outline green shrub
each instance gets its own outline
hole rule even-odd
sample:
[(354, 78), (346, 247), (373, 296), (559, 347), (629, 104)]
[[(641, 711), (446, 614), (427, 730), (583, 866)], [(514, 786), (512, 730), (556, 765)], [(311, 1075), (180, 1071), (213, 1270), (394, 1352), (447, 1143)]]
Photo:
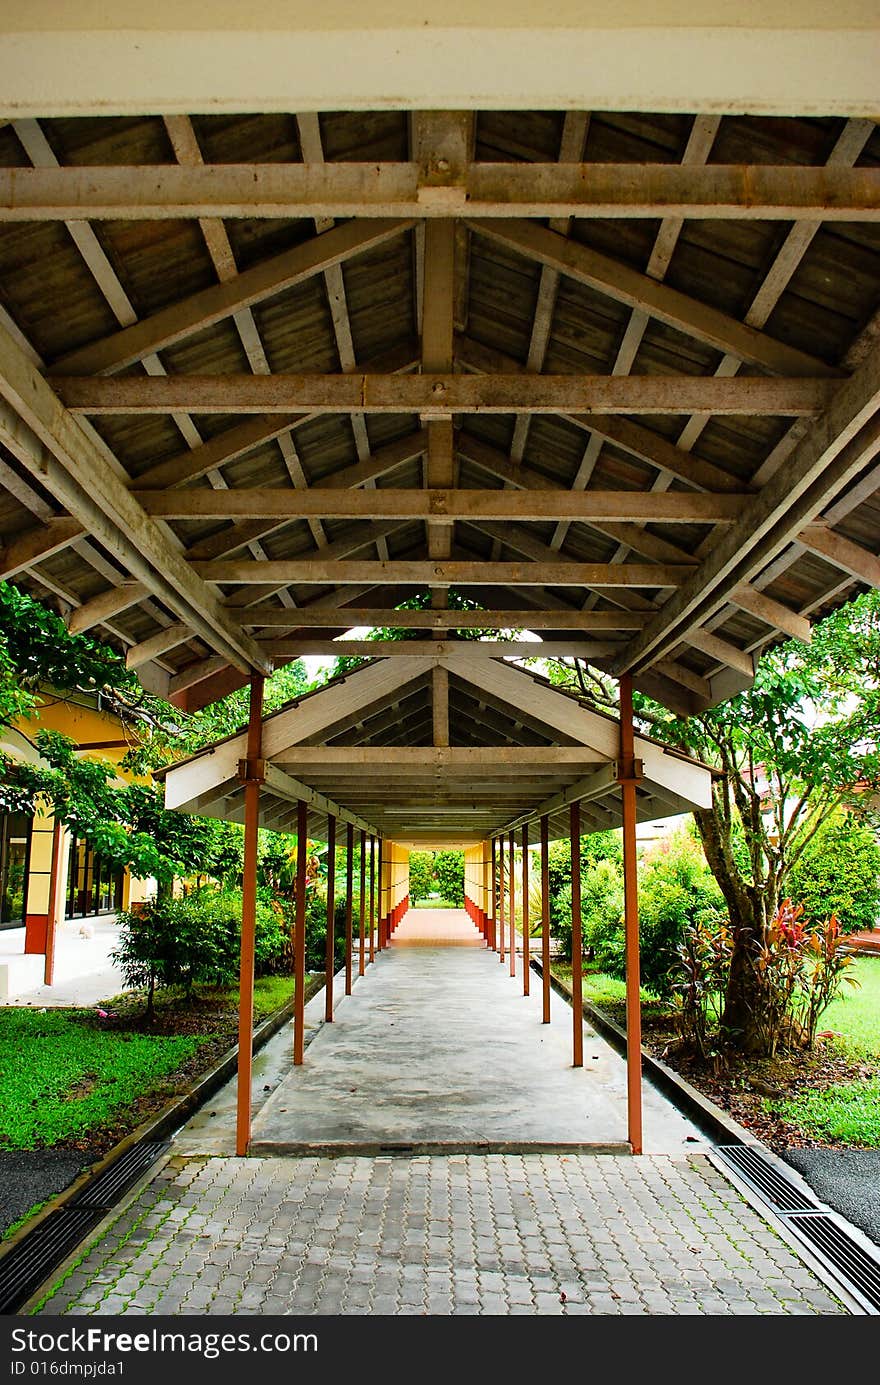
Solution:
[(642, 981), (645, 987), (662, 1000), (671, 996), (679, 951), (687, 929), (697, 926), (711, 928), (720, 924), (725, 914), (723, 896), (707, 864), (701, 848), (691, 831), (683, 828), (663, 840), (642, 858), (639, 883), (640, 936)]
[[(140, 911), (123, 912), (117, 917), (121, 927), (120, 946), (111, 956), (121, 969), (127, 985), (148, 990), (148, 1010), (152, 1013), (155, 988), (181, 987), (190, 995), (197, 984), (230, 985), (238, 979), (242, 904), (239, 891), (216, 891), (205, 886), (181, 898), (159, 901)], [(271, 970), (283, 955), (286, 942), (283, 911), (265, 900), (256, 901), (255, 966), (258, 975)]]
[(848, 813), (837, 812), (827, 818), (790, 872), (785, 888), (793, 901), (803, 905), (806, 916), (813, 920), (824, 920), (836, 914), (844, 933), (872, 928), (880, 912), (880, 848), (869, 829)]

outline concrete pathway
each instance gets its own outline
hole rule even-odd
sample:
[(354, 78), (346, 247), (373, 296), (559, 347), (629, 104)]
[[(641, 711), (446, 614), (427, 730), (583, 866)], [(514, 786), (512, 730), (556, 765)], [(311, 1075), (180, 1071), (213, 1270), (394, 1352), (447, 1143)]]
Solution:
[[(698, 1315), (835, 1314), (848, 1311), (711, 1162), (706, 1146), (689, 1142), (690, 1126), (658, 1093), (646, 1092), (649, 1155), (564, 1152), (303, 1155), (232, 1157), (235, 1086), (231, 1082), (177, 1135), (169, 1161), (125, 1206), (39, 1307), (46, 1314)], [(576, 1142), (608, 1129), (619, 1140), (624, 1122), (622, 1063), (601, 1041), (589, 1035), (583, 1072), (570, 1068), (571, 1011), (554, 997), (553, 1023), (541, 1026), (536, 996), (526, 999), (493, 954), (472, 945), (473, 928), (452, 917), (430, 919), (417, 911), (346, 999), (340, 975), (334, 980), (339, 1009), (333, 1026), (322, 1026), (323, 991), (308, 1004), (306, 1065), (293, 1070), (290, 1030), (282, 1030), (256, 1058), (253, 1105), (261, 1150), (293, 1145), (307, 1132), (344, 1150), (361, 1138), (370, 1146), (405, 1127), (455, 1144), (497, 1139)]]
[(121, 972), (110, 959), (110, 953), (118, 946), (119, 936), (115, 915), (85, 920), (68, 920), (58, 926), (56, 941), (54, 984), (50, 987), (43, 984), (44, 956), (24, 953), (25, 929), (0, 930), (0, 1003), (28, 1007), (90, 1007), (127, 989)]
[[(542, 1024), (541, 980), (532, 973), (530, 996), (523, 997), (521, 959), (516, 979), (485, 946), (464, 911), (412, 910), (395, 933), (391, 947), (381, 954), (333, 1020), (316, 1035), (302, 1068), (289, 1071), (259, 1113), (253, 1127), (252, 1151), (261, 1154), (329, 1152), (340, 1153), (495, 1151), (585, 1146), (621, 1152), (626, 1148), (625, 1063), (606, 1043), (586, 1029), (583, 1070), (571, 1067), (572, 1015), (569, 1006), (553, 993), (550, 1025)], [(677, 1152), (702, 1141), (696, 1128), (648, 1083), (645, 1087), (645, 1148), (651, 1152)]]

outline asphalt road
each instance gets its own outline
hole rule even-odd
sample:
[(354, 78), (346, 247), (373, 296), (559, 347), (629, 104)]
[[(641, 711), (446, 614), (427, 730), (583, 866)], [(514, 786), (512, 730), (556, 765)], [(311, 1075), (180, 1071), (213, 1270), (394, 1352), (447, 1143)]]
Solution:
[(785, 1158), (805, 1178), (819, 1198), (865, 1232), (876, 1244), (880, 1245), (880, 1150), (848, 1149), (819, 1149), (793, 1148), (786, 1152)]
[(32, 1151), (0, 1152), (0, 1236), (33, 1206), (46, 1200), (69, 1185), (80, 1171), (92, 1163), (95, 1157), (87, 1152), (38, 1150)]

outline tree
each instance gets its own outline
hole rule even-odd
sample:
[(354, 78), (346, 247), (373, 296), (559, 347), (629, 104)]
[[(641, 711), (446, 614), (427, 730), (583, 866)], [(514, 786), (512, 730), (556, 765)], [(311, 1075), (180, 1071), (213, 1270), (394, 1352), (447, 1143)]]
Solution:
[[(816, 625), (810, 646), (792, 640), (767, 652), (760, 662), (753, 686), (728, 702), (684, 721), (644, 696), (636, 699), (636, 713), (643, 727), (665, 741), (710, 761), (721, 771), (713, 784), (713, 805), (694, 814), (705, 856), (721, 891), (729, 915), (732, 952), (721, 1020), (728, 1044), (756, 1053), (766, 1049), (766, 1035), (753, 1019), (766, 1008), (760, 958), (798, 864), (826, 818), (844, 803), (857, 814), (880, 782), (880, 593), (872, 590)], [(568, 664), (554, 667), (553, 680), (578, 687), (592, 705), (607, 711), (616, 697), (612, 681), (596, 670)]]
[(460, 908), (464, 902), (464, 853), (460, 850), (442, 850), (434, 854), (434, 874), (441, 897), (449, 903)]
[(433, 853), (412, 851), (409, 857), (409, 896), (412, 903), (416, 903), (429, 895), (435, 883), (434, 876), (434, 860)]

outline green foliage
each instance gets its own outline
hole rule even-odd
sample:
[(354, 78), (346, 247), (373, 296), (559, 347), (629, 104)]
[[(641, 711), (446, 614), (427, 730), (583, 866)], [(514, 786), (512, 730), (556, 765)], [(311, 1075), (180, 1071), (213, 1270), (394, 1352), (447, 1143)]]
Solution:
[[(550, 907), (550, 934), (556, 938), (564, 955), (571, 958), (571, 855), (570, 842), (565, 838), (548, 843), (548, 872)], [(593, 866), (603, 862), (622, 863), (622, 839), (619, 831), (613, 830), (584, 835), (580, 840), (582, 875)], [(541, 897), (540, 866), (537, 858), (530, 880), (530, 917), (537, 922), (541, 918)], [(583, 915), (586, 923), (589, 917), (584, 906)]]
[(42, 1012), (8, 1007), (0, 1011), (0, 1106), (4, 1113), (0, 1146), (6, 1149), (31, 1149), (81, 1138), (89, 1132), (110, 1125), (139, 1097), (147, 1093), (192, 1057), (201, 1042), (200, 1038), (120, 1034), (102, 1029), (99, 1020), (89, 1012), (50, 1010)]
[[(114, 703), (129, 706), (144, 696), (135, 674), (127, 669), (123, 658), (110, 648), (87, 636), (70, 634), (61, 618), (31, 596), (7, 582), (0, 582), (0, 717), (20, 714), (21, 709), (15, 706), (18, 691), (34, 692), (43, 684), (61, 691), (101, 692), (109, 695)], [(11, 699), (11, 705), (4, 709), (6, 699)]]
[(409, 854), (409, 892), (410, 900), (414, 904), (428, 896), (434, 887), (434, 860), (433, 853), (414, 851)]
[(820, 1091), (811, 1091), (789, 1100), (767, 1101), (767, 1108), (777, 1112), (796, 1125), (799, 1129), (820, 1140), (834, 1140), (850, 1145), (880, 1148), (880, 1077), (868, 1080), (832, 1086)]
[(442, 898), (457, 907), (462, 907), (464, 900), (464, 852), (460, 850), (442, 850), (434, 854), (434, 874), (439, 892)]
[(664, 839), (642, 858), (639, 882), (639, 915), (642, 981), (648, 990), (662, 1000), (670, 997), (678, 952), (687, 929), (698, 925), (719, 926), (724, 913), (723, 896), (709, 869), (700, 847), (690, 832), (682, 830)]
[[(613, 975), (624, 975), (622, 918), (623, 914), (623, 872), (612, 859), (598, 859), (581, 872), (581, 904), (582, 946), (597, 966)], [(558, 897), (555, 933), (563, 959), (571, 961), (573, 949), (572, 894), (570, 879)]]
[[(802, 908), (785, 900), (751, 951), (746, 961), (761, 982), (753, 991), (757, 1005), (750, 1018), (758, 1052), (772, 1057), (780, 1045), (791, 1048), (814, 1045), (819, 1019), (845, 983), (857, 987), (859, 982), (851, 970), (852, 958), (843, 951), (843, 936), (835, 917), (816, 923), (805, 919)], [(704, 1058), (730, 1044), (727, 1014), (721, 1003), (728, 991), (735, 958), (732, 934), (726, 922), (699, 918), (686, 929), (678, 951), (679, 967), (671, 976), (681, 1034)]]
[(792, 869), (788, 879), (788, 891), (793, 899), (804, 906), (806, 914), (812, 918), (826, 918), (833, 914), (837, 916), (844, 932), (873, 928), (880, 909), (880, 849), (873, 834), (865, 824), (850, 814), (838, 810), (825, 820)]

